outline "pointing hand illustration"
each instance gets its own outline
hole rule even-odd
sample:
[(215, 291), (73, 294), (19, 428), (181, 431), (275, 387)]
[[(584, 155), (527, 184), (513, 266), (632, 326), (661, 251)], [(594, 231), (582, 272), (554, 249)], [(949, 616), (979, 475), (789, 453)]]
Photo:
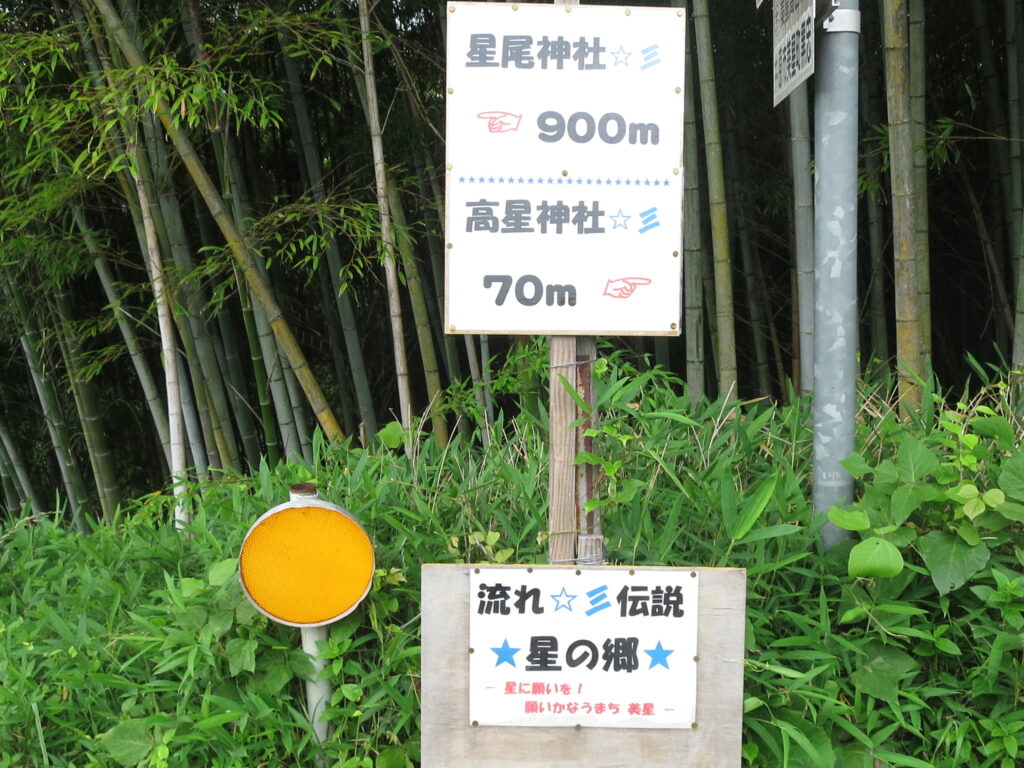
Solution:
[(643, 285), (649, 285), (652, 280), (641, 277), (627, 277), (613, 280), (608, 280), (605, 288), (604, 295), (614, 298), (619, 298), (624, 299), (630, 297), (638, 286)]
[(514, 131), (518, 130), (522, 116), (502, 111), (488, 111), (479, 113), (477, 117), (488, 121), (488, 131), (492, 133), (498, 133)]

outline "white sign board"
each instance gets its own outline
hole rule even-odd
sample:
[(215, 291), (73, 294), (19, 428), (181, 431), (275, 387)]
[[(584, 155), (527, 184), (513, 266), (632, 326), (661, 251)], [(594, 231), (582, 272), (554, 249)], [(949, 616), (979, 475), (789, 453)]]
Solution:
[(545, 569), (525, 568), (473, 569), (469, 593), (470, 664), (469, 716), (473, 725), (628, 728), (692, 728), (696, 718), (698, 572), (687, 569)]
[(773, 83), (774, 105), (778, 105), (803, 82), (814, 73), (814, 0), (773, 0)]
[(447, 10), (446, 332), (593, 335), (678, 335), (681, 303), (683, 153), (684, 17), (682, 9), (610, 6), (564, 6), (506, 3), (448, 2)]

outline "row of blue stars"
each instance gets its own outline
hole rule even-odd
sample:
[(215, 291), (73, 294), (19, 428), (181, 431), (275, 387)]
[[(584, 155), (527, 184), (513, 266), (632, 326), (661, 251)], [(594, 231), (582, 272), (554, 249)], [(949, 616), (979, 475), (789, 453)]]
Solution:
[(620, 186), (669, 187), (671, 182), (667, 179), (611, 178), (554, 177), (492, 176), (459, 176), (457, 182), (472, 184), (498, 184), (592, 186)]

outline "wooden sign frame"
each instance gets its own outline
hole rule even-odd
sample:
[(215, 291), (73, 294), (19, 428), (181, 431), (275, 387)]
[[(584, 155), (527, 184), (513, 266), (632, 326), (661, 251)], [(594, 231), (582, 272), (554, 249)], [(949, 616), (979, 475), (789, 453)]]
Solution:
[(471, 726), (469, 719), (469, 588), (474, 565), (423, 565), (422, 570), (422, 767), (427, 768), (549, 768), (553, 765), (595, 768), (677, 768), (739, 768), (741, 761), (746, 574), (744, 569), (692, 568), (699, 573), (697, 728), (679, 730)]

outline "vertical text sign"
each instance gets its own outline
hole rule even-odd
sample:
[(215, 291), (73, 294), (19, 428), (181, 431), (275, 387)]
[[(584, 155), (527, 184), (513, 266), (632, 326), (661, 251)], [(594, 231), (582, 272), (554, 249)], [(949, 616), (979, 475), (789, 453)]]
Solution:
[(696, 719), (698, 574), (688, 569), (475, 568), (470, 576), (470, 684), (469, 719), (475, 725), (631, 728), (692, 728)]
[(774, 106), (778, 105), (803, 82), (814, 73), (814, 0), (773, 0), (773, 84)]
[(684, 18), (682, 9), (610, 6), (563, 6), (504, 3), (450, 2), (447, 7), (446, 331), (450, 333), (500, 332), (525, 334), (614, 335), (675, 335), (679, 333), (682, 247), (681, 238)]

